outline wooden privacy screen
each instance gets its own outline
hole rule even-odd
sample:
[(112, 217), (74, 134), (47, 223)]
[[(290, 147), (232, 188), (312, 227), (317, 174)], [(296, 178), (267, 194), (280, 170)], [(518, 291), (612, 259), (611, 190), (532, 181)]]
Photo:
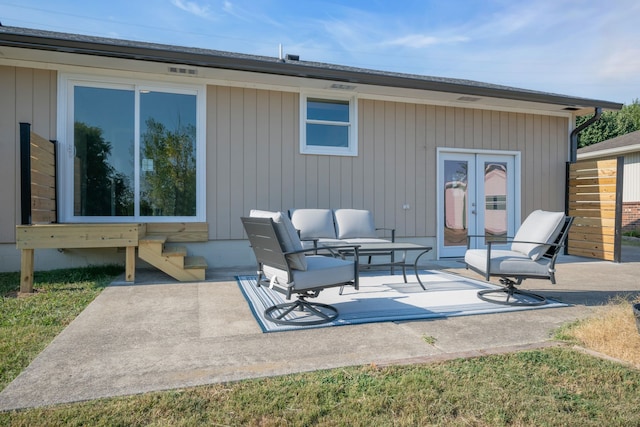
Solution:
[(568, 165), (568, 214), (575, 217), (568, 239), (568, 250), (569, 254), (620, 262), (621, 248), (622, 183), (624, 162), (622, 156), (616, 159), (604, 160), (582, 161)]
[(22, 212), (21, 219), (23, 225), (57, 223), (56, 164), (56, 145), (54, 141), (49, 141), (32, 132), (30, 123), (20, 123), (21, 165), (21, 208)]

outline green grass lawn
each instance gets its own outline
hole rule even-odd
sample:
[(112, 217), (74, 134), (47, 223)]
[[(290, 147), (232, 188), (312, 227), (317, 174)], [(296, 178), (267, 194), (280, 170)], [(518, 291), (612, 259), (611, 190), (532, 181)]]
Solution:
[[(583, 426), (640, 425), (640, 371), (563, 347), (430, 364), (384, 367), (368, 366), (329, 370), (100, 400), (0, 414), (0, 425), (14, 426), (49, 425), (148, 425), (319, 426), (514, 425), (568, 425)], [(37, 294), (22, 299), (13, 296), (18, 288), (18, 275), (0, 274), (0, 291), (3, 296), (0, 319), (2, 388), (24, 368), (50, 340), (90, 302), (120, 269), (106, 268), (67, 270), (36, 275)]]
[(123, 268), (116, 266), (104, 266), (79, 269), (68, 269), (45, 272), (36, 272), (34, 276), (34, 295), (18, 296), (20, 280), (20, 273), (0, 273), (0, 346), (0, 390), (6, 387), (54, 337), (78, 315)]

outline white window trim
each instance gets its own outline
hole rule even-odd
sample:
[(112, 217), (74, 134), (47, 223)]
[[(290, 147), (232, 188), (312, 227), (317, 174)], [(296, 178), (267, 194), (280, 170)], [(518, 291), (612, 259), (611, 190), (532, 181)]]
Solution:
[[(96, 223), (148, 222), (206, 222), (206, 87), (202, 85), (177, 84), (158, 81), (124, 79), (106, 76), (64, 73), (60, 73), (58, 79), (57, 127), (58, 131), (58, 158), (59, 212), (60, 222), (73, 223), (77, 222)], [(196, 95), (197, 110), (196, 125), (197, 129), (196, 140), (196, 216), (140, 216), (138, 211), (139, 195), (135, 194), (135, 209), (138, 214), (131, 216), (75, 216), (73, 208), (74, 186), (73, 178), (74, 164), (74, 147), (72, 140), (74, 125), (71, 113), (73, 109), (73, 89), (75, 85), (91, 86), (102, 88), (128, 88), (136, 91), (136, 112), (138, 108), (140, 90), (153, 90)], [(139, 136), (138, 131), (135, 136), (135, 164), (139, 166)], [(134, 178), (137, 189), (139, 177), (137, 173)], [(140, 124), (136, 115), (136, 130)]]
[[(300, 154), (321, 155), (348, 156), (358, 156), (357, 112), (357, 98), (355, 95), (349, 96), (343, 96), (337, 95), (333, 92), (302, 92), (300, 95)], [(349, 101), (349, 123), (343, 125), (349, 127), (348, 138), (348, 147), (329, 147), (309, 146), (306, 142), (306, 128), (308, 123), (317, 123), (322, 124), (327, 122), (310, 120), (307, 119), (307, 102), (308, 98), (317, 98), (332, 101)]]

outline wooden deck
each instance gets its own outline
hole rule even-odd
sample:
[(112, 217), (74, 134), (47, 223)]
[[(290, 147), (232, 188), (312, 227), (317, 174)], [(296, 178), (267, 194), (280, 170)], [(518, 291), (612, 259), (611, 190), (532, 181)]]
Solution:
[[(121, 223), (98, 224), (77, 223), (73, 224), (45, 224), (23, 225), (16, 226), (16, 247), (21, 250), (21, 280), (20, 291), (26, 293), (33, 292), (34, 249), (52, 248), (59, 249), (82, 248), (126, 248), (125, 267), (125, 280), (129, 282), (135, 282), (136, 249), (145, 238), (152, 238), (161, 237), (167, 242), (196, 242), (208, 240), (208, 225), (204, 223)], [(202, 270), (199, 275), (189, 275), (193, 278), (203, 277), (206, 265), (199, 261), (198, 268)]]

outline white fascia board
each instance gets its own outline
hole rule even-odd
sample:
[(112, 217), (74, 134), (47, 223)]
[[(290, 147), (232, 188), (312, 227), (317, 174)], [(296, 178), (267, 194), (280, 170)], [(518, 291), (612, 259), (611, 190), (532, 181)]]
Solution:
[(309, 90), (329, 90), (342, 95), (348, 93), (357, 98), (424, 105), (431, 105), (449, 107), (563, 117), (572, 120), (573, 112), (549, 109), (549, 105), (538, 103), (486, 97), (476, 103), (456, 100), (463, 94), (369, 85), (365, 84), (356, 84), (356, 89), (347, 92), (330, 88), (335, 81), (276, 75), (243, 71), (191, 66), (184, 67), (198, 71), (192, 76), (177, 75), (168, 72), (168, 68), (181, 65), (113, 58), (99, 57), (88, 58), (84, 55), (56, 52), (40, 52), (34, 57), (33, 52), (27, 53), (23, 50), (15, 48), (4, 48), (11, 57), (0, 58), (0, 64), (55, 70), (68, 73), (110, 75), (117, 77), (125, 77), (149, 79), (160, 81), (170, 81), (193, 84), (197, 82), (201, 84), (269, 90), (298, 93)]
[(606, 149), (590, 152), (580, 154), (579, 152), (577, 155), (577, 159), (580, 160), (596, 158), (604, 157), (608, 157), (616, 155), (621, 155), (640, 151), (640, 144), (630, 145), (631, 146), (619, 147), (610, 149)]

